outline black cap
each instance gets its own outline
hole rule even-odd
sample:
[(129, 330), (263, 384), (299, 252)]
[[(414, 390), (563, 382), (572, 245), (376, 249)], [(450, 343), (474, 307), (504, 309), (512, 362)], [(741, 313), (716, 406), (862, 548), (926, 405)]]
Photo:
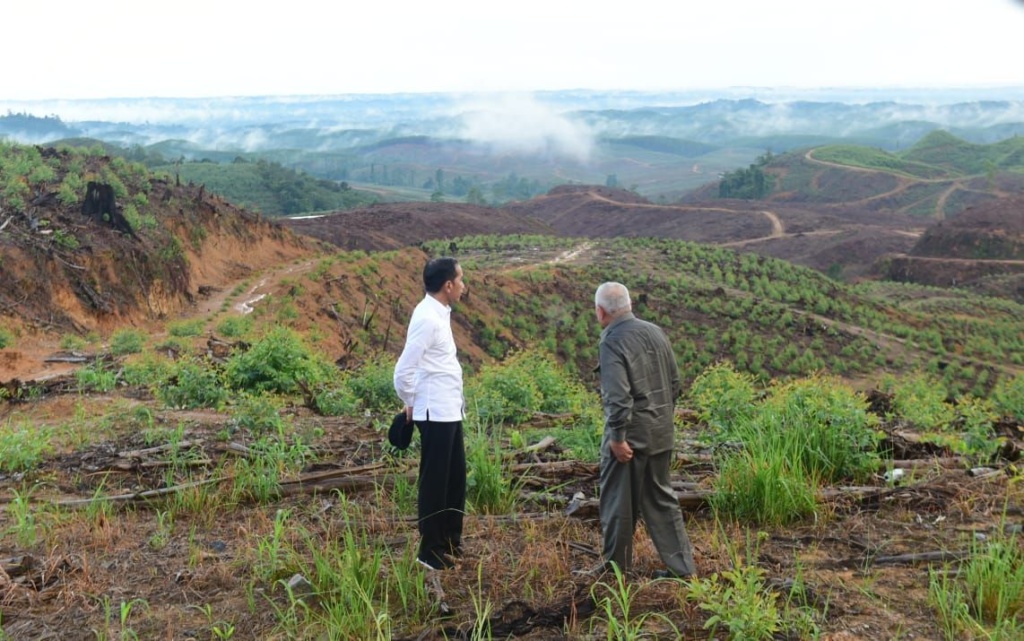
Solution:
[(413, 434), (414, 423), (408, 420), (404, 410), (395, 415), (392, 420), (388, 432), (388, 439), (391, 445), (397, 449), (404, 450), (408, 448), (411, 442)]

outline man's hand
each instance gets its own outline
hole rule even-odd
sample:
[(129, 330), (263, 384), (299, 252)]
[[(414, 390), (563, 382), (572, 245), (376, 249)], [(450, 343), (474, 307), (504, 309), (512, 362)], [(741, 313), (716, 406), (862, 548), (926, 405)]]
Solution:
[(406, 408), (405, 406), (406, 421), (407, 423), (412, 422), (413, 418), (413, 408), (409, 406), (407, 406)]
[(633, 459), (633, 450), (627, 441), (610, 441), (609, 445), (611, 452), (618, 462), (623, 463), (627, 463)]

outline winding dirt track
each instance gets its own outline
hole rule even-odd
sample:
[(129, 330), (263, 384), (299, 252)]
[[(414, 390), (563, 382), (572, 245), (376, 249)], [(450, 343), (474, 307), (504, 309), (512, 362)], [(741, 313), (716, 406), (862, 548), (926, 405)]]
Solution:
[[(593, 199), (628, 208), (650, 208), (664, 210), (672, 210), (694, 212), (708, 211), (726, 213), (738, 215), (751, 214), (752, 212), (719, 207), (690, 206), (682, 205), (662, 205), (647, 203), (623, 203), (594, 192), (586, 192)], [(718, 246), (737, 246), (748, 243), (759, 242), (786, 236), (784, 225), (781, 219), (773, 212), (765, 210), (757, 212), (768, 218), (771, 224), (772, 232), (767, 236), (726, 243), (719, 243)]]
[[(891, 171), (852, 165), (846, 165), (818, 159), (813, 156), (814, 148), (805, 152), (804, 159), (810, 163), (844, 170), (865, 173), (885, 174), (893, 177), (898, 181), (898, 185), (893, 189), (883, 193), (852, 201), (846, 201), (846, 205), (859, 205), (900, 194), (913, 185), (922, 184), (950, 184), (949, 188), (940, 195), (935, 207), (935, 219), (940, 220), (945, 220), (945, 206), (950, 196), (958, 190), (973, 191), (966, 186), (966, 182), (979, 176), (975, 175), (952, 178), (936, 178), (930, 179), (904, 176)], [(930, 198), (930, 196), (909, 204), (898, 211), (902, 212), (908, 210)]]

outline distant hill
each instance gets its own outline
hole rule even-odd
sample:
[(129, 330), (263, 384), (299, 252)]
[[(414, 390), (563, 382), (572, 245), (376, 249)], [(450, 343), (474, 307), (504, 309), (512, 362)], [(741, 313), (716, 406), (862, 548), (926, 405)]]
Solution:
[(500, 209), (457, 203), (382, 203), (348, 211), (307, 218), (282, 219), (282, 224), (299, 234), (317, 238), (348, 250), (388, 250), (419, 245), (426, 241), (443, 240), (472, 235), (556, 234), (553, 228), (535, 219), (517, 216)]
[(982, 293), (1007, 297), (1024, 302), (1024, 194), (1010, 198), (993, 201), (967, 209), (952, 220), (938, 222), (927, 229), (907, 255), (893, 256), (887, 262), (886, 277), (894, 280), (941, 286), (954, 285), (973, 289)]
[[(889, 152), (878, 148), (844, 144), (812, 148), (776, 156), (763, 170), (773, 178), (773, 189), (767, 197), (769, 202), (811, 204), (842, 208), (846, 212), (888, 212), (934, 220), (950, 219), (970, 207), (1004, 198), (1024, 187), (1024, 138), (1010, 138), (993, 144), (976, 144), (964, 141), (945, 131), (933, 131), (911, 148), (901, 152)], [(713, 195), (713, 189), (704, 189), (703, 196)]]
[(379, 201), (378, 197), (372, 193), (353, 189), (345, 183), (319, 179), (283, 166), (278, 163), (259, 160), (251, 163), (240, 157), (229, 163), (195, 162), (156, 166), (153, 170), (168, 174), (183, 182), (205, 185), (208, 189), (241, 206), (269, 215), (286, 215), (309, 212), (347, 209)]

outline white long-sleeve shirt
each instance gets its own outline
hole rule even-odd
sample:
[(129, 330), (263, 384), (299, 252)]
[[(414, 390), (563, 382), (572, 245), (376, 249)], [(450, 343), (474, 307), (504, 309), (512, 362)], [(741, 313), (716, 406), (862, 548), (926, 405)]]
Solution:
[(456, 355), (456, 347), (451, 328), (451, 309), (428, 294), (415, 308), (410, 320), (405, 347), (396, 365), (393, 379), (396, 393), (406, 406), (413, 408), (413, 419), (446, 422), (461, 421), (464, 417), (464, 406), (462, 369)]

